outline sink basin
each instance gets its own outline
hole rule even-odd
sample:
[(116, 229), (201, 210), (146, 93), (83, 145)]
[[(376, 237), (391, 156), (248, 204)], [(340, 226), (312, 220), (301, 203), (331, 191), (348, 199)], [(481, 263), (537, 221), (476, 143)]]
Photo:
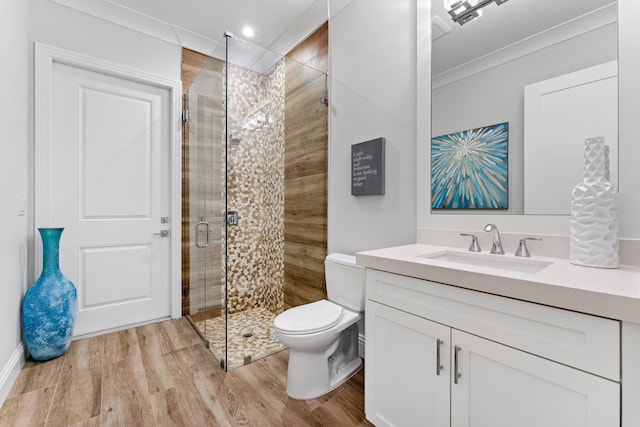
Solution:
[(536, 273), (548, 266), (552, 264), (552, 262), (528, 258), (520, 258), (502, 255), (494, 255), (452, 251), (440, 251), (421, 255), (418, 257), (434, 260), (460, 264), (506, 270), (527, 273)]

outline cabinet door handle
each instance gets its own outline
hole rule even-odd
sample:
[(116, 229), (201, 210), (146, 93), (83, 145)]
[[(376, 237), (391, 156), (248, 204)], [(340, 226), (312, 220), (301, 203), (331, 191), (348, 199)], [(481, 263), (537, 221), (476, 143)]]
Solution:
[(461, 347), (456, 345), (455, 347), (454, 345), (454, 384), (458, 384), (458, 379), (462, 376), (459, 372), (459, 352), (461, 351)]
[(440, 339), (437, 339), (436, 354), (436, 375), (439, 376), (442, 369), (444, 369), (444, 366), (442, 366), (441, 361), (441, 347), (443, 343), (444, 345), (444, 341)]

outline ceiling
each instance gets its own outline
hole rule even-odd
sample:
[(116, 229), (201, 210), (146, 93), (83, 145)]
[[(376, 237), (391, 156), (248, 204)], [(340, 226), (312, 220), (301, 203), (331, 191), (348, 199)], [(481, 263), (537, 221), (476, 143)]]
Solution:
[[(285, 54), (329, 18), (329, 3), (334, 15), (352, 0), (181, 0), (177, 1), (159, 0), (104, 0), (111, 3), (171, 25), (174, 29), (183, 30), (216, 43), (222, 39), (225, 32), (229, 31), (239, 38), (247, 38), (241, 34), (244, 26), (251, 26), (255, 32), (255, 36), (247, 40), (261, 48), (266, 48), (280, 55)], [(510, 0), (499, 6), (492, 2), (483, 9), (483, 16), (462, 26), (453, 22), (444, 8), (442, 0), (433, 0), (431, 4), (432, 16), (438, 16), (452, 30), (433, 41), (432, 62), (432, 72), (434, 76), (548, 29), (616, 2), (611, 0)], [(266, 56), (265, 54), (252, 52), (251, 58)]]
[(438, 16), (451, 28), (451, 32), (443, 35), (433, 41), (432, 62), (432, 72), (434, 76), (529, 37), (593, 11), (617, 2), (609, 0), (510, 0), (499, 6), (492, 2), (483, 9), (483, 16), (462, 26), (453, 22), (444, 8), (442, 0), (433, 0), (432, 5), (432, 16)]
[(245, 26), (254, 28), (255, 34), (250, 41), (264, 48), (275, 46), (278, 40), (295, 27), (306, 26), (302, 32), (308, 34), (327, 19), (327, 11), (326, 0), (173, 0), (110, 0), (110, 2), (151, 17), (211, 40), (220, 41), (227, 30), (244, 39), (242, 31)]

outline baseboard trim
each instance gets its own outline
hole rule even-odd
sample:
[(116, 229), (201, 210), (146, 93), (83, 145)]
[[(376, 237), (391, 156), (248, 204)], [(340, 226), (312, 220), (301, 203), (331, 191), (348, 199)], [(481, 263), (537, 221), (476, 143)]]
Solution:
[(151, 324), (180, 318), (181, 316), (174, 318), (170, 316), (166, 316), (168, 317), (163, 317), (130, 324), (123, 325), (98, 331), (89, 332), (81, 334), (75, 335), (72, 337), (72, 341), (75, 341), (94, 337), (120, 331), (134, 328)]
[(26, 351), (22, 342), (17, 348), (16, 348), (11, 357), (5, 365), (0, 373), (0, 407), (4, 403), (20, 371), (26, 362)]

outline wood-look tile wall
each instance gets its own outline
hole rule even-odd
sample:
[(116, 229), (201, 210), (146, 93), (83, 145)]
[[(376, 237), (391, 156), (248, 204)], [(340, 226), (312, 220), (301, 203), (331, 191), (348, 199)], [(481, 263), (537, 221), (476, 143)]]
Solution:
[[(191, 228), (190, 219), (190, 188), (189, 165), (190, 159), (189, 128), (188, 123), (182, 125), (182, 181), (181, 185), (182, 191), (182, 220), (181, 225), (182, 243), (181, 265), (188, 266), (190, 262), (190, 245), (191, 237), (189, 233)], [(183, 49), (182, 54), (182, 90), (183, 110), (188, 108), (189, 102), (189, 91), (193, 83), (206, 63), (207, 57), (187, 49)], [(183, 292), (182, 297), (182, 314), (190, 314), (190, 281), (191, 273), (190, 268), (182, 268), (182, 273), (181, 284)]]
[(284, 295), (285, 309), (326, 298), (324, 270), (324, 262), (327, 252), (327, 188), (328, 166), (328, 106), (320, 101), (327, 95), (328, 49), (328, 24), (325, 24), (290, 52), (285, 59), (285, 130), (284, 191), (285, 195), (284, 212), (284, 276), (285, 286)]
[[(182, 314), (193, 314), (210, 310), (219, 311), (223, 300), (222, 283), (222, 222), (220, 213), (224, 207), (223, 190), (224, 108), (224, 62), (183, 48), (182, 72), (183, 86), (183, 108), (189, 110), (189, 120), (183, 124), (182, 199), (182, 288), (187, 290), (182, 299)], [(209, 247), (205, 249), (195, 247), (196, 233), (196, 225), (201, 217), (209, 222)], [(200, 236), (202, 242), (207, 236)]]

